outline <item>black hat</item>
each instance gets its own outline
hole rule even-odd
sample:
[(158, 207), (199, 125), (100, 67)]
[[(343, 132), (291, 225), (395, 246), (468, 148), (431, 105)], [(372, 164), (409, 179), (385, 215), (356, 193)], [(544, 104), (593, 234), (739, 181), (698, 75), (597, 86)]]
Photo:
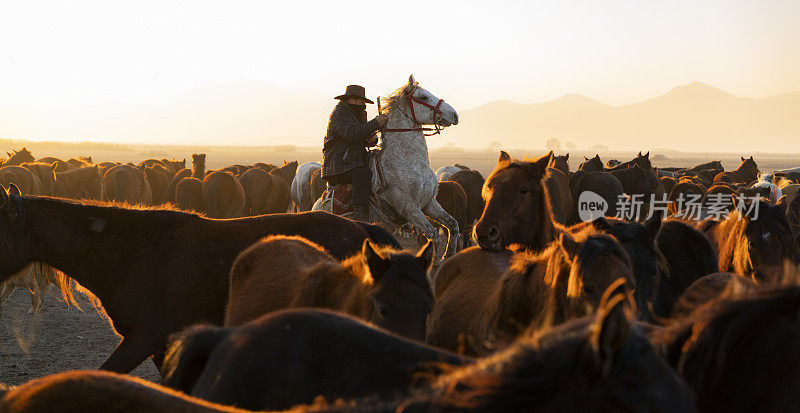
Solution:
[(335, 97), (335, 99), (340, 99), (338, 100), (349, 98), (353, 98), (364, 99), (366, 103), (372, 104), (375, 102), (365, 97), (365, 87), (358, 85), (348, 85), (344, 94)]

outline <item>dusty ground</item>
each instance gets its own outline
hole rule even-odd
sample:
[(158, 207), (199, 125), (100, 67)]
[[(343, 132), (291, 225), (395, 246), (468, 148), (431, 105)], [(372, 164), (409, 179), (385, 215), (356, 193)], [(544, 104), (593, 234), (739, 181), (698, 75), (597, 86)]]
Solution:
[[(83, 311), (68, 307), (52, 295), (46, 296), (41, 313), (37, 315), (28, 313), (30, 306), (30, 293), (26, 290), (16, 290), (12, 296), (4, 302), (0, 316), (0, 382), (11, 385), (16, 385), (41, 376), (67, 370), (80, 369), (97, 369), (112, 352), (119, 340), (106, 320), (97, 313), (85, 297), (76, 294)], [(132, 374), (158, 383), (160, 377), (152, 362), (148, 360), (136, 369)]]

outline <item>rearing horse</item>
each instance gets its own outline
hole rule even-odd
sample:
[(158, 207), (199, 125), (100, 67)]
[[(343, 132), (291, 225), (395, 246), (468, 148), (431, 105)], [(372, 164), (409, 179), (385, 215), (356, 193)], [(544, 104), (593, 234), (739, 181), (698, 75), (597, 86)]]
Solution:
[[(430, 166), (425, 131), (435, 130), (434, 134), (439, 133), (440, 128), (458, 124), (458, 115), (452, 107), (417, 84), (411, 75), (407, 84), (383, 100), (382, 113), (388, 114), (388, 121), (382, 133), (382, 143), (379, 156), (376, 157), (379, 173), (373, 173), (373, 191), (381, 202), (382, 215), (389, 220), (402, 223), (409, 222), (427, 238), (433, 240), (437, 253), (437, 257), (442, 257), (441, 241), (438, 232), (427, 218), (435, 221), (448, 229), (448, 241), (444, 256), (449, 256), (455, 253), (457, 239), (459, 228), (457, 221), (446, 212), (435, 199), (438, 186), (436, 177)], [(434, 125), (435, 129), (426, 128), (422, 125)], [(371, 211), (374, 220), (376, 211)]]

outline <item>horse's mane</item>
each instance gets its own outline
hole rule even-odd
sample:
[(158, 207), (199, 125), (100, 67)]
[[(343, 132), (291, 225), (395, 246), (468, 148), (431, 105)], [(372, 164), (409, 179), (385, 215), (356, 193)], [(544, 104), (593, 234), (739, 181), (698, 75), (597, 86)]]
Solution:
[[(405, 94), (410, 84), (405, 84), (387, 96), (380, 98), (381, 104), (381, 114), (388, 114), (390, 110), (395, 108), (402, 104), (405, 100)], [(417, 87), (419, 82), (414, 81), (414, 83), (410, 86)]]
[[(729, 374), (727, 367), (736, 368), (732, 360), (744, 354), (758, 354), (767, 349), (753, 349), (754, 342), (770, 328), (785, 328), (785, 324), (778, 324), (787, 319), (794, 324), (800, 315), (800, 286), (777, 288), (769, 290), (745, 290), (730, 288), (719, 297), (705, 304), (695, 311), (692, 316), (654, 335), (655, 341), (669, 348), (669, 358), (672, 364), (676, 364), (683, 377), (696, 389), (711, 388), (722, 393), (726, 392), (720, 382)], [(797, 335), (786, 332), (787, 339)]]
[(456, 410), (463, 409), (485, 412), (521, 411), (532, 406), (545, 406), (555, 395), (571, 387), (566, 383), (576, 372), (587, 351), (589, 328), (594, 317), (584, 317), (554, 327), (542, 329), (530, 336), (523, 336), (510, 347), (465, 367), (455, 369), (439, 377), (433, 386), (433, 393), (438, 395), (436, 405)]

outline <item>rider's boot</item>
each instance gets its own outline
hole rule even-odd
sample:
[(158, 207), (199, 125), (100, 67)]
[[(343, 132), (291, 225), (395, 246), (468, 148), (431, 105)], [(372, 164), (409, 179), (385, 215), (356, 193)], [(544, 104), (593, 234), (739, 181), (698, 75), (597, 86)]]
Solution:
[(369, 208), (368, 204), (353, 204), (353, 212), (351, 216), (352, 220), (364, 222), (369, 223), (370, 221), (369, 212)]

